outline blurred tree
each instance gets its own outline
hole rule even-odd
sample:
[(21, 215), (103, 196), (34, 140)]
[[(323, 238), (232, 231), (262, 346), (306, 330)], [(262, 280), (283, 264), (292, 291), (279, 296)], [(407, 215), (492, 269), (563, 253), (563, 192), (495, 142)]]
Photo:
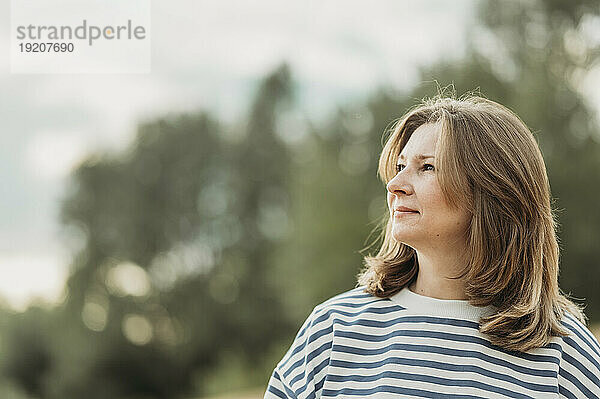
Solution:
[(46, 333), (47, 329), (49, 313), (39, 308), (30, 308), (27, 312), (13, 316), (10, 324), (4, 329), (5, 341), (12, 345), (3, 345), (4, 366), (2, 371), (5, 377), (18, 383), (27, 393), (37, 396), (42, 396), (44, 392), (47, 378), (52, 365), (53, 358)]
[[(293, 100), (290, 72), (285, 64), (268, 76), (259, 88), (246, 123), (228, 130), (203, 113), (166, 118), (141, 125), (136, 139), (125, 153), (93, 155), (77, 169), (61, 212), (64, 223), (85, 236), (85, 245), (76, 257), (68, 283), (69, 297), (64, 307), (53, 312), (54, 327), (46, 325), (29, 310), (22, 321), (14, 320), (15, 332), (8, 335), (12, 349), (4, 360), (4, 374), (17, 382), (29, 392), (43, 398), (167, 398), (189, 393), (202, 394), (213, 390), (237, 387), (259, 385), (273, 363), (269, 348), (276, 341), (289, 334), (292, 326), (280, 308), (280, 294), (267, 277), (274, 245), (283, 238), (288, 203), (286, 183), (289, 159), (287, 148), (276, 133), (277, 117)], [(251, 371), (237, 376), (239, 381), (219, 381), (219, 369), (228, 369), (232, 361)]]

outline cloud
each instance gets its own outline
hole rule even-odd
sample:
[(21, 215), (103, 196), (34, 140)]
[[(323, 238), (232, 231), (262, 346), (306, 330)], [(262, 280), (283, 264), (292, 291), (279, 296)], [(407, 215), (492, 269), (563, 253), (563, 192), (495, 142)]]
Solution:
[(10, 307), (23, 312), (33, 300), (39, 299), (50, 304), (60, 302), (64, 294), (64, 287), (67, 276), (67, 270), (59, 254), (53, 253), (46, 253), (30, 254), (24, 253), (4, 254), (0, 255), (0, 273), (2, 277), (0, 281), (0, 292)]
[(34, 176), (43, 179), (54, 179), (61, 180), (67, 177), (74, 167), (80, 163), (87, 154), (87, 148), (82, 135), (75, 132), (66, 132), (42, 131), (30, 139), (25, 156), (26, 167)]

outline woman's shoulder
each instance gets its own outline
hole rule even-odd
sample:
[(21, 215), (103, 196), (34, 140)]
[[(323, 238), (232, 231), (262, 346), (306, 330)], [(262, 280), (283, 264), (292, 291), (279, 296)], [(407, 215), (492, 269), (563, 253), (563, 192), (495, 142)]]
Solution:
[(388, 301), (385, 299), (379, 298), (365, 292), (365, 287), (360, 286), (338, 294), (316, 305), (308, 316), (299, 330), (294, 340), (294, 345), (304, 348), (313, 345), (321, 345), (330, 346), (333, 336), (334, 325), (342, 318), (344, 322), (355, 321), (361, 318), (363, 314), (368, 313), (372, 310), (374, 304), (380, 301)]
[(569, 392), (576, 397), (596, 397), (600, 396), (600, 346), (597, 339), (584, 323), (569, 312), (565, 312), (562, 321), (562, 325), (567, 330), (568, 335), (561, 337), (561, 353), (559, 377), (559, 388), (565, 392)]
[(305, 322), (305, 326), (318, 327), (325, 325), (331, 326), (337, 322), (356, 322), (361, 319), (366, 318), (376, 318), (378, 314), (386, 313), (399, 309), (387, 298), (382, 298), (374, 296), (366, 291), (364, 286), (359, 286), (331, 297), (315, 306)]
[[(330, 363), (330, 358), (334, 340), (334, 325), (338, 317), (353, 319), (361, 312), (371, 307), (368, 305), (381, 299), (372, 296), (364, 291), (364, 287), (357, 287), (336, 295), (316, 305), (298, 332), (291, 346), (275, 368), (267, 389), (265, 397), (295, 397), (295, 392), (311, 392), (314, 398), (320, 396), (320, 391)], [(321, 382), (315, 384), (315, 380)], [(288, 392), (288, 396), (283, 392)]]
[(563, 351), (575, 351), (578, 353), (589, 353), (600, 361), (600, 345), (596, 337), (586, 325), (586, 324), (569, 312), (565, 312), (561, 321), (562, 325), (567, 331), (569, 335), (562, 337), (563, 345)]
[(382, 300), (382, 298), (376, 297), (365, 291), (365, 286), (359, 286), (331, 297), (315, 306), (313, 312), (322, 313), (330, 311), (334, 309), (352, 309), (361, 308)]

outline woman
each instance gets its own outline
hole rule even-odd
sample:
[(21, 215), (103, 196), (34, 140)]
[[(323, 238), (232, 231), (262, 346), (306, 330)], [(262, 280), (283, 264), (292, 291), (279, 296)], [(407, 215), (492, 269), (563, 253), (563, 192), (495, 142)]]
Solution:
[(385, 218), (385, 237), (377, 255), (365, 257), (365, 269), (358, 278), (360, 286), (316, 306), (300, 330), (288, 352), (274, 370), (264, 398), (368, 397), (477, 398), (600, 398), (600, 345), (586, 327), (582, 309), (562, 295), (557, 284), (559, 252), (550, 200), (550, 191), (543, 158), (533, 135), (517, 116), (500, 104), (478, 97), (455, 99), (440, 97), (426, 101), (405, 115), (396, 126), (381, 154), (378, 173), (386, 184), (389, 213)]

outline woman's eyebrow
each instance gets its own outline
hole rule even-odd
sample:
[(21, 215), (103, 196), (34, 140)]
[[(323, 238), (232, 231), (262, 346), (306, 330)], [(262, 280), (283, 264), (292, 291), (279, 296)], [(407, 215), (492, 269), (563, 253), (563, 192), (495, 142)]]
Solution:
[[(432, 155), (424, 154), (419, 154), (412, 157), (415, 159), (419, 159), (419, 160), (431, 158), (436, 158)], [(404, 159), (406, 157), (402, 154), (400, 154), (399, 159), (400, 160)]]

